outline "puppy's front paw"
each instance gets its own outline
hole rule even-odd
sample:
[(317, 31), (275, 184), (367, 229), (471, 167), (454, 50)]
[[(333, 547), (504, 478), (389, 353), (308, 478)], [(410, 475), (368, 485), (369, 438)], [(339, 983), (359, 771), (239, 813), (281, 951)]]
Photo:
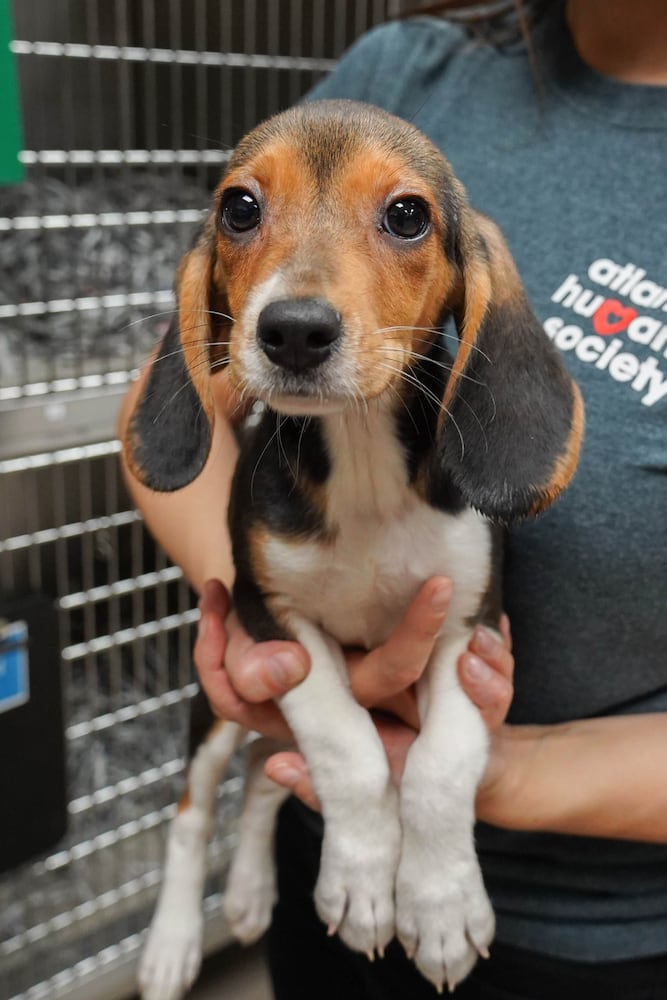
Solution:
[(179, 912), (173, 906), (156, 914), (150, 929), (139, 965), (138, 980), (143, 1000), (181, 1000), (193, 983), (199, 971), (202, 957), (203, 918), (200, 912), (186, 907)]
[(338, 932), (342, 940), (351, 948), (373, 957), (376, 951), (381, 955), (395, 932), (394, 886), (400, 848), (400, 827), (396, 811), (392, 804), (386, 811), (377, 826), (373, 816), (369, 816), (365, 830), (359, 826), (354, 834), (350, 830), (325, 827), (325, 833), (319, 877), (315, 892), (315, 901), (318, 914), (331, 933)]
[(423, 856), (418, 857), (407, 850), (401, 860), (397, 880), (397, 934), (408, 955), (413, 958), (421, 973), (441, 992), (446, 982), (451, 991), (466, 977), (475, 964), (479, 955), (487, 956), (495, 927), (495, 918), (484, 887), (476, 857), (452, 859), (425, 870)]

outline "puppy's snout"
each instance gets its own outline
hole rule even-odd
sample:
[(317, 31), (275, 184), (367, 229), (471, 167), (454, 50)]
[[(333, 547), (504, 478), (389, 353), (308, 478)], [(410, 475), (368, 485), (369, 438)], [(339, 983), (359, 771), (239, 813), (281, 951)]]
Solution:
[(313, 298), (279, 300), (271, 303), (260, 312), (257, 325), (257, 340), (262, 350), (273, 363), (295, 373), (300, 373), (319, 366), (330, 356), (342, 333), (342, 323), (340, 315), (324, 300)]

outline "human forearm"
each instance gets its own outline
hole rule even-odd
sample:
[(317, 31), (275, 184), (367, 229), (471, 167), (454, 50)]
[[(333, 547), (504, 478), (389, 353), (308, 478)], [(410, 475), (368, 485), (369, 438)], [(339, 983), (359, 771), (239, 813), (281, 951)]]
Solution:
[[(126, 484), (135, 504), (140, 510), (151, 533), (168, 553), (175, 563), (181, 566), (192, 585), (199, 593), (206, 579), (217, 578), (229, 586), (233, 579), (233, 568), (227, 524), (227, 509), (232, 477), (238, 451), (235, 438), (226, 414), (227, 403), (222, 392), (216, 395), (216, 417), (209, 459), (201, 473), (190, 485), (171, 493), (157, 493), (143, 486), (123, 463)], [(148, 364), (129, 391), (123, 403), (118, 420), (118, 436), (123, 439), (149, 370)]]
[(654, 714), (601, 718), (551, 726), (506, 726), (495, 736), (490, 773), (478, 796), (478, 817), (505, 828), (667, 843), (667, 714)]

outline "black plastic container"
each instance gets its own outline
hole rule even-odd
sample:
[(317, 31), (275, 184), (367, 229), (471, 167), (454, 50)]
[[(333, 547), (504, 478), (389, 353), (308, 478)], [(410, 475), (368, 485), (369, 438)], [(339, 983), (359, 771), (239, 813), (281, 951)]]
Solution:
[(67, 806), (65, 775), (65, 746), (63, 722), (60, 659), (56, 610), (52, 599), (32, 595), (24, 600), (4, 603), (0, 599), (0, 800), (2, 812), (0, 827), (0, 872), (9, 869), (52, 846), (66, 832)]

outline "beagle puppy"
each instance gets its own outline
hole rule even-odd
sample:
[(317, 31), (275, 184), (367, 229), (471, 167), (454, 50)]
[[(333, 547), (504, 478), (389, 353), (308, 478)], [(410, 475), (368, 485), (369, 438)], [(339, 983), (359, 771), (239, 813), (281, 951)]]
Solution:
[[(215, 193), (213, 207), (177, 275), (178, 308), (129, 427), (125, 448), (132, 472), (154, 490), (176, 490), (195, 478), (208, 458), (214, 413), (211, 378), (226, 378), (241, 404), (261, 401), (264, 413), (242, 442), (229, 513), (236, 569), (233, 597), (238, 615), (254, 640), (289, 639), (303, 643), (313, 662), (307, 679), (278, 702), (309, 765), (324, 817), (324, 838), (315, 901), (321, 919), (351, 947), (374, 956), (396, 935), (437, 990), (460, 983), (492, 940), (495, 922), (474, 848), (475, 793), (487, 759), (486, 725), (457, 682), (456, 663), (477, 623), (496, 628), (500, 613), (501, 526), (543, 511), (562, 491), (575, 471), (584, 424), (581, 397), (530, 307), (504, 240), (493, 222), (471, 209), (463, 187), (440, 152), (414, 126), (370, 106), (347, 101), (305, 103), (260, 125), (240, 143)], [(180, 997), (199, 965), (204, 854), (217, 781), (243, 734), (235, 724), (214, 722), (193, 756), (187, 791), (171, 830), (165, 880), (141, 973), (146, 998)], [(395, 788), (375, 725), (349, 692), (343, 648), (372, 647), (384, 642), (423, 581), (443, 573), (454, 581), (450, 611), (418, 689), (421, 731), (410, 751), (400, 788)], [(240, 938), (251, 939), (267, 926), (275, 893), (270, 848), (275, 813), (284, 796), (260, 772), (265, 744), (253, 750), (239, 849), (229, 880), (227, 913)], [(457, 334), (442, 331), (450, 317)]]

